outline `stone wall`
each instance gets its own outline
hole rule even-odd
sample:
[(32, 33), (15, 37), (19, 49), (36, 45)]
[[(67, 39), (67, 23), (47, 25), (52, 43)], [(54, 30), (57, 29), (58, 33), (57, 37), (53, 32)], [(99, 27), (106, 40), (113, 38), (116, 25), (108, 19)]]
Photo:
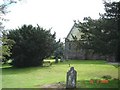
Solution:
[(65, 54), (65, 59), (105, 59), (106, 57), (98, 54), (94, 54), (91, 52), (87, 53), (86, 51), (82, 49), (78, 49), (75, 42), (74, 41), (70, 41), (66, 40), (65, 43), (65, 49), (64, 56)]

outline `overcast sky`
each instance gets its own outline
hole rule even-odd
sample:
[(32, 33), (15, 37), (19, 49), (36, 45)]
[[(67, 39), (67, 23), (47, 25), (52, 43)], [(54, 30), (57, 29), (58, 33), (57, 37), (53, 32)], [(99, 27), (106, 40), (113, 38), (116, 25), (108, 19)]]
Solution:
[(103, 0), (24, 0), (20, 2), (9, 7), (9, 9), (11, 12), (6, 15), (6, 18), (10, 19), (10, 21), (5, 23), (6, 29), (13, 29), (19, 27), (17, 26), (21, 27), (21, 25), (26, 24), (30, 24), (34, 25), (38, 24), (42, 27), (48, 29), (52, 27), (52, 34), (55, 30), (56, 34), (57, 40), (60, 38), (63, 42), (64, 40), (64, 39), (67, 35), (72, 27), (74, 23), (73, 20), (78, 20), (82, 21), (84, 17), (88, 17), (89, 16), (95, 19), (99, 18), (99, 13), (103, 13), (104, 11), (104, 9)]

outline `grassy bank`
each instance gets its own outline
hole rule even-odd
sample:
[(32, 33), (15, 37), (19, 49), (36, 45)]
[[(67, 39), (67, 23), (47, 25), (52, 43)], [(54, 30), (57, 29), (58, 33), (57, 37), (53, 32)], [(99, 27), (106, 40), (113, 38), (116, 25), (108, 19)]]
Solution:
[[(60, 62), (57, 64), (56, 65), (53, 60), (52, 62), (53, 62), (52, 66), (38, 67), (20, 68), (12, 68), (11, 66), (7, 65), (3, 65), (2, 68), (2, 87), (5, 88), (39, 88), (43, 86), (44, 85), (50, 84), (54, 84), (60, 82), (65, 84), (66, 80), (66, 72), (71, 68), (69, 67), (73, 66), (77, 72), (77, 87), (80, 88), (117, 88), (118, 86), (118, 68), (110, 64), (106, 64), (108, 63), (106, 61), (96, 60), (70, 60), (68, 61)], [(91, 79), (96, 80), (102, 80), (103, 75), (104, 76), (107, 75), (111, 76), (111, 78), (107, 84), (98, 83), (94, 82), (92, 85), (90, 82)]]

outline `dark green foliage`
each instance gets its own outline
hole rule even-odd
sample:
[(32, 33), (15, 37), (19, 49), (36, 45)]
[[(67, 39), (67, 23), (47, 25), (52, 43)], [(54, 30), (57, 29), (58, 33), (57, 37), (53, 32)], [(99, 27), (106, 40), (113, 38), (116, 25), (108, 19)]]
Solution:
[(113, 78), (109, 75), (105, 75), (101, 78), (105, 79), (109, 80), (107, 79), (111, 79)]
[(55, 48), (54, 49), (55, 42), (56, 44), (55, 38), (55, 34), (52, 35), (50, 32), (50, 30), (46, 30), (38, 26), (37, 27), (33, 27), (32, 25), (25, 26), (27, 25), (23, 25), (21, 28), (14, 30), (9, 31), (8, 38), (9, 38), (15, 41), (16, 43), (13, 47), (12, 51), (13, 65), (13, 66), (17, 67), (21, 67), (34, 66), (42, 65), (43, 59), (44, 59), (50, 56), (53, 52)]
[(116, 2), (109, 3), (105, 2), (105, 10), (106, 12), (103, 16), (104, 19), (108, 21), (108, 24), (107, 24), (111, 32), (110, 35), (114, 38), (112, 39), (111, 39), (115, 45), (115, 51), (114, 49), (115, 53), (116, 61), (119, 62), (120, 62), (120, 1)]
[(106, 11), (105, 13), (100, 15), (101, 16), (100, 18), (95, 20), (96, 19), (92, 19), (89, 17), (84, 18), (84, 22), (78, 22), (77, 27), (78, 27), (80, 32), (82, 33), (81, 38), (77, 43), (78, 43), (78, 46), (87, 50), (91, 50), (92, 52), (101, 54), (106, 55), (114, 56), (116, 61), (119, 61), (120, 59), (120, 24), (119, 26), (120, 22), (120, 11), (119, 13), (120, 9), (120, 2), (106, 2), (104, 3), (105, 5), (105, 11)]
[(104, 55), (108, 55), (109, 54), (113, 55), (115, 51), (116, 43), (116, 34), (118, 34), (110, 29), (109, 28), (111, 27), (107, 27), (107, 23), (108, 25), (112, 24), (110, 23), (106, 20), (101, 18), (97, 20), (94, 20), (89, 17), (87, 18), (85, 18), (83, 23), (79, 22), (78, 25), (78, 27), (80, 31), (80, 32), (84, 33), (81, 35), (81, 39), (79, 44), (81, 45), (78, 45), (83, 47), (81, 48), (93, 50), (96, 53), (100, 53)]

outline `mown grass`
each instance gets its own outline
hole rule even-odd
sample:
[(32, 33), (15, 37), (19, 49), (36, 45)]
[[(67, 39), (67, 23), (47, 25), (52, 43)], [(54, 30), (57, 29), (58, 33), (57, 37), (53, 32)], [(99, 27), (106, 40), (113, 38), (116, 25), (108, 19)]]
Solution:
[[(57, 64), (55, 64), (53, 60), (51, 62), (53, 63), (52, 66), (38, 67), (20, 68), (12, 68), (11, 66), (7, 65), (3, 65), (2, 68), (2, 87), (5, 88), (39, 88), (44, 85), (57, 83), (60, 82), (64, 83), (65, 85), (66, 79), (66, 74), (69, 69), (73, 66), (77, 72), (77, 88), (118, 88), (118, 68), (117, 68), (114, 66), (106, 63), (108, 62), (101, 60), (70, 60), (62, 62), (60, 62)], [(94, 82), (92, 85), (90, 82), (91, 78), (92, 79), (96, 80), (97, 79), (101, 80), (104, 75), (109, 75), (112, 77), (109, 81), (109, 83), (105, 84), (98, 83)]]

